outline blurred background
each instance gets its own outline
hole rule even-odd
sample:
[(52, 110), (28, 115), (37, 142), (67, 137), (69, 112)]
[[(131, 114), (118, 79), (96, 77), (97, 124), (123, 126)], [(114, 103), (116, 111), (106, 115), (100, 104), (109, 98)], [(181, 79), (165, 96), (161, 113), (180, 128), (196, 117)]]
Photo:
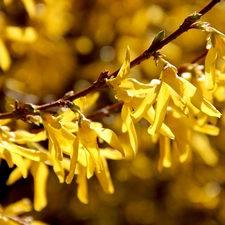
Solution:
[[(188, 15), (203, 8), (209, 1), (201, 0), (134, 0), (130, 1), (126, 0), (78, 0), (74, 1), (68, 0), (0, 0), (0, 113), (10, 110), (15, 99), (23, 103), (43, 104), (58, 99), (71, 90), (77, 92), (87, 87), (96, 80), (101, 72), (106, 69), (112, 72), (120, 68), (124, 58), (127, 45), (131, 47), (131, 59), (137, 57), (149, 47), (155, 35), (164, 28), (167, 36), (177, 29)], [(213, 166), (207, 165), (199, 154), (193, 153), (192, 161), (182, 164), (174, 160), (172, 168), (164, 170), (160, 173), (156, 170), (159, 156), (158, 145), (150, 138), (146, 131), (147, 124), (141, 122), (137, 128), (140, 139), (140, 149), (136, 158), (130, 161), (108, 161), (116, 193), (112, 195), (105, 195), (95, 177), (89, 180), (89, 204), (85, 205), (79, 202), (76, 195), (76, 183), (68, 184), (59, 184), (56, 176), (51, 170), (48, 182), (48, 205), (43, 211), (30, 213), (34, 218), (53, 225), (70, 225), (74, 224), (89, 225), (143, 225), (147, 224), (168, 225), (187, 225), (191, 224), (206, 225), (214, 225), (225, 224), (225, 172), (224, 126), (225, 122), (223, 117), (218, 124), (221, 130), (220, 136), (211, 138), (210, 142), (218, 155), (218, 163)], [(178, 67), (193, 60), (204, 51), (206, 43), (206, 33), (196, 30), (190, 30), (163, 48), (160, 52), (166, 55), (167, 60)], [(25, 180), (21, 180), (12, 186), (6, 186), (5, 182), (11, 170), (3, 160), (0, 163), (0, 203), (4, 206), (25, 197), (33, 198), (33, 182), (31, 177)], [(149, 59), (131, 70), (131, 75), (142, 82), (148, 82), (154, 78), (158, 78), (162, 68), (156, 67), (153, 60)], [(221, 32), (225, 32), (225, 19), (224, 15), (225, 3), (220, 3), (201, 19), (206, 21)], [(116, 130), (120, 127), (118, 115), (115, 114), (108, 118), (95, 118)], [(105, 106), (114, 101), (112, 93), (103, 90), (96, 108)], [(224, 111), (223, 104), (217, 103), (218, 110)], [(19, 122), (16, 126), (27, 128), (25, 123)]]

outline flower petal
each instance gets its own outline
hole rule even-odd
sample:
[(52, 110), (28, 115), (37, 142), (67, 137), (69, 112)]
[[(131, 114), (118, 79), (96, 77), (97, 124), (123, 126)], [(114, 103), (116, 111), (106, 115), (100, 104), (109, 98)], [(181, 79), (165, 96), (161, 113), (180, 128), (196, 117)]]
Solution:
[(52, 139), (49, 139), (49, 150), (50, 154), (53, 167), (53, 169), (58, 178), (60, 183), (63, 183), (64, 181), (64, 176), (65, 174), (64, 169), (62, 165), (62, 162), (64, 161), (59, 161), (58, 156), (53, 143)]
[(34, 179), (34, 209), (37, 211), (41, 211), (47, 204), (46, 190), (46, 186), (48, 175), (49, 174), (48, 167), (43, 163), (33, 163), (31, 167), (31, 173)]
[(48, 158), (46, 153), (42, 152), (36, 150), (23, 147), (3, 141), (1, 144), (5, 147), (4, 148), (11, 152), (18, 154), (26, 158), (30, 159), (34, 161), (41, 162), (41, 161), (43, 162), (47, 160), (47, 158)]
[(194, 150), (198, 152), (207, 165), (211, 166), (215, 166), (217, 164), (218, 160), (218, 156), (216, 152), (212, 147), (207, 136), (206, 135), (194, 132), (191, 136), (191, 140), (190, 140)]
[[(7, 185), (11, 185), (15, 183), (15, 182), (23, 177), (24, 178), (26, 178), (28, 174), (28, 169), (29, 169), (32, 162), (31, 160), (27, 159), (25, 159), (22, 167), (22, 165), (21, 165), (17, 167), (11, 172), (9, 177), (7, 181)], [(25, 168), (22, 168), (23, 167)]]
[(107, 81), (109, 84), (110, 85), (114, 87), (114, 88), (121, 83), (122, 79), (123, 81), (125, 77), (126, 79), (126, 77), (130, 72), (130, 49), (128, 45), (127, 47), (126, 56), (122, 66), (119, 71), (116, 77), (115, 78), (111, 78)]
[(162, 135), (161, 134), (159, 139), (160, 153), (160, 158), (158, 164), (158, 168), (159, 172), (161, 172), (163, 168), (163, 167), (167, 168), (171, 167), (172, 163), (171, 162), (171, 151), (170, 140), (169, 138)]
[(205, 77), (206, 75), (205, 81), (205, 85), (208, 90), (213, 90), (215, 85), (215, 72), (216, 68), (215, 67), (217, 55), (217, 52), (215, 48), (213, 47), (211, 48), (210, 48), (207, 54), (205, 61)]
[(32, 205), (31, 201), (27, 198), (24, 198), (20, 200), (5, 207), (4, 210), (4, 214), (7, 214), (11, 216), (16, 216), (24, 213), (29, 212), (32, 210)]
[(79, 167), (79, 172), (77, 176), (77, 180), (76, 181), (78, 185), (77, 192), (78, 199), (83, 203), (86, 204), (88, 204), (88, 196), (87, 183), (86, 172), (84, 167), (80, 166)]
[(183, 78), (181, 77), (179, 77), (179, 79), (183, 84), (184, 96), (186, 96), (186, 98), (189, 98), (191, 104), (192, 104), (197, 108), (206, 114), (210, 116), (217, 117), (221, 117), (221, 113), (208, 101), (204, 98), (203, 97), (200, 91), (193, 85)]
[[(165, 124), (163, 123), (159, 131), (162, 135), (166, 136), (171, 139), (174, 139), (175, 137), (173, 133), (169, 127)], [(155, 111), (152, 106), (146, 114), (145, 114), (144, 118), (151, 124), (153, 123), (155, 115)], [(150, 132), (151, 126), (148, 129), (148, 133), (151, 134)]]
[(12, 140), (20, 144), (23, 144), (27, 142), (37, 142), (46, 140), (47, 136), (46, 138), (46, 132), (44, 131), (39, 132), (34, 134), (35, 133), (31, 133), (24, 130), (17, 130), (14, 132), (10, 132), (16, 135), (15, 136)]
[(134, 154), (136, 155), (138, 147), (138, 143), (137, 136), (135, 128), (133, 121), (131, 117), (131, 111), (129, 105), (126, 103), (124, 103), (124, 104), (121, 111), (121, 115), (123, 123), (123, 125), (124, 129), (121, 131), (125, 132), (127, 131), (129, 136), (130, 144), (130, 145), (132, 149)]
[(103, 170), (99, 173), (97, 172), (95, 173), (105, 193), (111, 194), (114, 193), (114, 188), (108, 168), (107, 160), (103, 157), (102, 158), (103, 166)]
[(117, 136), (112, 130), (104, 128), (96, 128), (95, 130), (99, 137), (103, 139), (106, 142), (112, 147), (117, 150), (124, 156), (125, 156), (124, 150), (123, 149)]
[(159, 89), (160, 86), (157, 85), (149, 89), (148, 93), (147, 94), (143, 99), (135, 110), (131, 115), (134, 119), (135, 124), (137, 122), (138, 122), (149, 109), (152, 106), (156, 99)]
[(150, 134), (154, 134), (158, 133), (161, 127), (164, 120), (167, 109), (168, 104), (170, 99), (170, 93), (168, 89), (166, 84), (163, 82), (162, 81), (161, 87), (159, 92), (157, 101), (155, 117), (152, 125), (148, 131)]
[(70, 166), (69, 173), (66, 178), (66, 182), (69, 184), (70, 184), (74, 176), (75, 172), (75, 170), (77, 162), (78, 155), (79, 143), (79, 138), (77, 138), (79, 137), (75, 138), (73, 145), (73, 149), (70, 154)]
[[(92, 163), (94, 163), (94, 167), (95, 165), (97, 171), (100, 172), (102, 169), (102, 163), (101, 161), (99, 148), (97, 142), (97, 134), (94, 129), (91, 128), (91, 123), (89, 120), (83, 119), (80, 127), (79, 128), (79, 136), (80, 142), (86, 151), (87, 150), (89, 153), (91, 158), (90, 159), (88, 154), (87, 157), (88, 155), (87, 159), (89, 160), (88, 166), (92, 167)], [(91, 170), (92, 172), (92, 169)]]
[(169, 84), (164, 83), (167, 87), (170, 93), (170, 95), (175, 105), (176, 106), (186, 115), (188, 114), (188, 110), (187, 105), (186, 103), (176, 91), (168, 85)]

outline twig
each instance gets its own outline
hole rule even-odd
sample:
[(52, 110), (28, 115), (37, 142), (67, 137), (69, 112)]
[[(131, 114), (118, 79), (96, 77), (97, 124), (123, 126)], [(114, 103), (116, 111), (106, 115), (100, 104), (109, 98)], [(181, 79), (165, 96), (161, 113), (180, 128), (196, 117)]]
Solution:
[(192, 61), (191, 60), (191, 64), (193, 64), (197, 62), (201, 59), (207, 55), (208, 51), (208, 49), (206, 49), (202, 54), (197, 57)]
[(121, 107), (123, 103), (124, 102), (120, 101), (119, 102), (106, 106), (90, 114), (84, 116), (89, 119), (90, 119), (98, 117), (108, 116), (113, 112), (118, 111)]
[[(5, 113), (0, 114), (0, 119), (13, 118), (17, 119), (24, 116), (29, 115), (36, 115), (38, 111), (45, 111), (54, 108), (62, 106), (63, 100), (72, 101), (76, 99), (87, 95), (87, 94), (109, 87), (106, 83), (104, 78), (116, 77), (119, 71), (119, 69), (110, 74), (109, 71), (103, 71), (100, 75), (97, 81), (96, 81), (89, 87), (77, 93), (69, 95), (58, 100), (44, 105), (37, 106), (33, 112), (27, 111), (23, 112), (19, 112), (16, 109), (11, 112)], [(130, 66), (132, 68), (140, 64), (144, 61), (155, 55), (157, 51), (172, 41), (185, 32), (193, 28), (192, 25), (215, 6), (221, 0), (213, 0), (197, 13), (195, 13), (187, 17), (177, 30), (167, 37), (159, 42), (153, 45), (153, 44), (145, 51), (138, 57), (131, 61)], [(28, 105), (30, 104), (25, 104)]]

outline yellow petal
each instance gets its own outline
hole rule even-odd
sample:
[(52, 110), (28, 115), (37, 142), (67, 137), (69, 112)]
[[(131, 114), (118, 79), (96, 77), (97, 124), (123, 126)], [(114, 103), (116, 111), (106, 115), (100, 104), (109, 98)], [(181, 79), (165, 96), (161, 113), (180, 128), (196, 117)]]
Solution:
[(110, 173), (108, 169), (108, 165), (106, 160), (103, 156), (102, 158), (103, 166), (103, 170), (99, 173), (97, 172), (95, 173), (105, 193), (111, 194), (114, 193), (114, 188), (111, 178)]
[(132, 93), (127, 90), (124, 89), (119, 87), (117, 87), (115, 88), (116, 92), (115, 98), (117, 99), (125, 102), (128, 103), (131, 101), (134, 96)]
[(225, 100), (225, 87), (223, 86), (218, 86), (215, 91), (214, 94), (215, 99), (219, 102), (224, 102)]
[(102, 163), (101, 161), (99, 148), (97, 142), (97, 134), (94, 129), (93, 129), (90, 127), (91, 125), (90, 121), (83, 119), (82, 122), (81, 127), (79, 127), (79, 134), (80, 142), (83, 146), (89, 153), (95, 165), (96, 169), (96, 170), (100, 172), (102, 169)]
[(135, 123), (138, 122), (149, 109), (153, 104), (154, 103), (158, 93), (159, 89), (160, 86), (155, 86), (151, 88), (150, 88), (147, 94), (135, 110), (131, 115), (134, 119)]
[[(138, 148), (138, 143), (137, 136), (135, 128), (133, 121), (131, 117), (131, 112), (130, 108), (128, 104), (124, 103), (123, 107), (122, 108), (121, 115), (124, 126), (128, 132), (129, 137), (130, 145), (132, 149), (134, 154), (136, 155)], [(124, 129), (123, 132), (125, 131)]]
[(157, 101), (155, 117), (152, 125), (148, 131), (150, 134), (154, 134), (158, 133), (161, 127), (164, 120), (167, 109), (168, 104), (170, 99), (170, 93), (167, 87), (167, 85), (163, 82), (161, 85), (160, 91), (159, 92)]
[(5, 125), (9, 123), (11, 120), (12, 119), (2, 119), (4, 120), (0, 120), (0, 127)]
[[(179, 160), (181, 163), (185, 162), (188, 158), (190, 151), (190, 142), (189, 144), (190, 138), (190, 128), (182, 121), (184, 120), (185, 122), (187, 119), (186, 117), (182, 120), (183, 119), (178, 119), (173, 117), (172, 115), (168, 115), (167, 123), (170, 128), (175, 136), (175, 142), (177, 146), (177, 148), (179, 152)], [(189, 121), (188, 122), (191, 128), (193, 125), (194, 124)]]
[[(86, 158), (86, 162), (87, 166), (86, 169), (86, 173), (87, 179), (89, 179), (93, 176), (96, 169), (96, 164), (91, 156), (92, 155), (88, 152), (91, 151), (92, 150), (89, 150), (89, 151), (85, 151)], [(99, 169), (96, 171), (101, 172), (102, 168), (102, 161), (101, 164), (101, 169), (97, 168)]]
[(100, 151), (101, 156), (102, 156), (108, 159), (117, 160), (121, 160), (125, 158), (117, 151), (117, 150), (109, 148), (101, 148)]
[(62, 144), (62, 136), (60, 131), (59, 129), (61, 128), (56, 129), (50, 124), (43, 122), (45, 123), (43, 123), (47, 131), (49, 140), (54, 145), (54, 149), (55, 149), (58, 160), (62, 161), (63, 157), (63, 154), (62, 149), (60, 145), (61, 142)]
[(63, 152), (69, 155), (70, 155), (70, 154), (73, 150), (73, 146), (75, 139), (75, 137), (70, 131), (63, 127), (61, 127), (59, 135), (61, 137), (57, 139)]
[(214, 166), (217, 164), (218, 160), (218, 156), (216, 152), (212, 147), (207, 136), (203, 134), (197, 133), (192, 133), (191, 139), (191, 143), (193, 147), (194, 150), (197, 151), (202, 158), (205, 162), (207, 164), (210, 166)]
[(80, 144), (79, 146), (78, 157), (77, 161), (78, 161), (81, 166), (86, 167), (87, 167), (86, 152), (85, 148)]
[(177, 106), (186, 116), (188, 112), (187, 104), (186, 103), (176, 91), (175, 93), (175, 90), (168, 85), (169, 84), (164, 83), (167, 87), (170, 93), (170, 95), (176, 107)]
[(75, 172), (75, 170), (77, 162), (78, 155), (79, 143), (79, 138), (77, 137), (74, 141), (73, 145), (73, 149), (70, 155), (70, 166), (69, 173), (66, 178), (66, 182), (69, 184), (70, 184), (74, 176)]
[(0, 66), (5, 73), (10, 67), (11, 63), (11, 59), (8, 51), (2, 39), (0, 37)]
[(115, 87), (120, 84), (122, 80), (126, 78), (126, 77), (130, 72), (130, 49), (128, 45), (127, 47), (126, 56), (122, 66), (119, 71), (116, 77), (114, 78), (112, 78), (107, 81), (111, 87), (112, 86)]
[(2, 143), (5, 149), (6, 149), (11, 152), (18, 154), (26, 158), (30, 159), (34, 161), (41, 162), (48, 160), (46, 159), (48, 158), (46, 153), (42, 152), (36, 150), (23, 147), (3, 141)]
[(119, 85), (120, 88), (128, 91), (133, 95), (135, 95), (137, 97), (144, 97), (152, 87), (157, 86), (150, 83), (146, 84), (140, 82), (133, 78), (127, 78), (123, 80), (122, 80), (120, 84)]
[(160, 135), (159, 143), (160, 149), (160, 157), (158, 165), (158, 170), (161, 172), (163, 168), (163, 167), (167, 168), (171, 167), (172, 163), (171, 162), (171, 152), (170, 139), (164, 136)]
[(88, 196), (87, 183), (86, 172), (84, 167), (80, 166), (79, 167), (79, 174), (77, 175), (77, 179), (76, 181), (78, 185), (77, 192), (78, 199), (83, 203), (86, 204), (88, 204)]
[(10, 168), (11, 168), (15, 165), (14, 164), (12, 160), (12, 153), (7, 150), (2, 146), (0, 146), (0, 158), (4, 158), (2, 159), (6, 160), (7, 163)]
[(225, 74), (220, 71), (217, 71), (216, 76), (216, 83), (219, 84), (223, 85), (224, 87), (225, 83)]
[(179, 77), (180, 80), (183, 84), (184, 96), (188, 97), (191, 103), (197, 108), (206, 114), (210, 116), (217, 117), (221, 117), (221, 113), (208, 101), (204, 98), (203, 97), (200, 91), (193, 85), (186, 80), (181, 77)]
[(205, 124), (202, 126), (193, 125), (193, 129), (196, 131), (201, 132), (199, 133), (204, 133), (210, 135), (215, 136), (219, 135), (220, 129), (217, 127), (213, 125), (207, 124)]
[(205, 85), (208, 90), (213, 90), (215, 85), (215, 72), (216, 68), (215, 67), (217, 55), (217, 53), (216, 49), (212, 47), (213, 48), (210, 48), (207, 54), (205, 61)]
[[(173, 133), (169, 127), (165, 124), (163, 123), (159, 131), (162, 135), (166, 136), (171, 139), (174, 139), (175, 137)], [(147, 113), (148, 114), (145, 114), (144, 118), (151, 124), (153, 123), (155, 115), (155, 111), (152, 106)], [(151, 134), (150, 131), (151, 127), (148, 128), (148, 133)]]
[(188, 108), (190, 108), (193, 106), (197, 108), (199, 110), (210, 116), (219, 117), (221, 116), (221, 113), (209, 102), (204, 98), (203, 97), (201, 91), (199, 90), (193, 85), (190, 82), (183, 78), (176, 75), (176, 71), (170, 66), (169, 66), (163, 71), (162, 75), (161, 80), (166, 83), (171, 87), (180, 95), (182, 99), (186, 101), (187, 103)]
[(27, 12), (31, 18), (35, 15), (35, 2), (32, 0), (22, 0), (26, 9)]
[[(24, 179), (25, 178), (27, 177), (28, 169), (28, 165), (31, 163), (28, 163), (26, 164), (24, 159), (19, 155), (11, 153), (12, 157), (12, 159), (13, 163), (17, 166), (21, 173)], [(26, 160), (29, 161), (31, 160)]]
[(62, 161), (59, 161), (58, 156), (51, 139), (49, 139), (49, 150), (53, 167), (53, 169), (58, 178), (60, 183), (63, 183), (64, 181), (64, 175), (65, 173), (62, 165)]
[(31, 201), (27, 198), (24, 198), (20, 200), (5, 207), (4, 210), (4, 214), (7, 214), (11, 216), (16, 216), (24, 213), (29, 212), (32, 210), (32, 205)]
[(46, 140), (47, 136), (46, 138), (46, 132), (44, 131), (39, 132), (34, 134), (35, 133), (31, 133), (24, 130), (16, 130), (15, 132), (11, 132), (11, 133), (16, 136), (13, 138), (13, 142), (14, 141), (20, 144), (23, 144), (27, 142), (37, 142)]
[(216, 33), (215, 34), (215, 47), (218, 51), (221, 57), (225, 60), (225, 35), (223, 33), (219, 32), (218, 32)]
[(31, 160), (25, 159), (24, 162), (23, 167), (20, 163), (20, 166), (15, 168), (11, 173), (7, 181), (7, 185), (11, 185), (13, 184), (18, 180), (22, 178), (23, 175), (23, 178), (26, 178), (28, 174), (28, 169), (29, 169), (32, 162)]
[(49, 174), (48, 167), (43, 163), (36, 163), (34, 162), (31, 167), (31, 173), (34, 179), (34, 208), (36, 211), (40, 211), (47, 205), (46, 186), (48, 175)]
[(96, 128), (95, 130), (99, 137), (103, 139), (106, 142), (112, 147), (117, 150), (124, 156), (125, 154), (123, 149), (117, 136), (112, 130), (104, 128)]

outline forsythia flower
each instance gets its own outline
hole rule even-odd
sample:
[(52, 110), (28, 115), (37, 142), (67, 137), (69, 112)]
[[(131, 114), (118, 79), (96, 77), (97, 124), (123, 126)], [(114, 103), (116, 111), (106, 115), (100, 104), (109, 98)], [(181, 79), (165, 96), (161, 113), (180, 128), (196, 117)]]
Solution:
[[(128, 47), (125, 59), (123, 64), (116, 78), (111, 78), (107, 81), (110, 86), (116, 91), (116, 98), (124, 102), (121, 112), (122, 122), (123, 120), (122, 127), (122, 132), (128, 132), (131, 147), (135, 155), (137, 153), (138, 145), (137, 136), (134, 124), (135, 123), (142, 118), (144, 114), (147, 120), (152, 122), (152, 116), (146, 113), (152, 105), (156, 99), (158, 89), (157, 85), (153, 82), (149, 84), (145, 84), (141, 83), (134, 79), (130, 78), (125, 78), (128, 76), (130, 69), (130, 55), (129, 51), (130, 51), (129, 47)], [(167, 128), (165, 124), (163, 124), (162, 129), (159, 130), (171, 138), (174, 138), (173, 134)]]
[[(159, 140), (160, 146), (160, 153), (161, 155), (159, 163), (158, 168), (161, 171), (163, 167), (171, 167), (171, 159), (170, 154), (172, 148), (174, 153), (175, 148), (179, 154), (179, 161), (182, 163), (186, 161), (190, 155), (190, 150), (192, 149), (197, 151), (208, 165), (214, 165), (217, 161), (217, 156), (211, 146), (206, 136), (207, 135), (217, 136), (219, 133), (219, 128), (214, 125), (206, 123), (208, 122), (206, 120), (204, 124), (199, 124), (199, 119), (194, 116), (196, 115), (191, 114), (187, 117), (178, 112), (174, 110), (169, 110), (166, 118), (165, 123), (169, 126), (171, 130), (174, 134), (176, 138), (173, 142), (173, 145), (171, 145), (171, 141), (166, 137), (161, 136)], [(200, 149), (204, 150), (204, 154)], [(211, 156), (210, 157), (204, 156), (205, 155)], [(198, 139), (200, 141), (195, 141)]]
[[(99, 172), (95, 170), (95, 174), (97, 178), (105, 193), (111, 194), (114, 193), (114, 187), (111, 178), (106, 159), (118, 160), (123, 159), (123, 156), (117, 151), (112, 151), (112, 149), (108, 148), (104, 149), (100, 149), (100, 154), (102, 166), (102, 169), (100, 173)], [(88, 194), (87, 177), (86, 173), (87, 161), (86, 163), (84, 159), (81, 161), (82, 162), (77, 164), (76, 171), (77, 176), (76, 181), (78, 185), (77, 191), (77, 195), (80, 201), (83, 203), (87, 204), (88, 202)], [(77, 157), (79, 162), (81, 157), (85, 158), (85, 156), (81, 154)], [(65, 164), (66, 166), (66, 161)]]
[(29, 199), (23, 198), (25, 199), (21, 199), (21, 200), (9, 205), (4, 208), (3, 209), (0, 204), (0, 223), (2, 225), (19, 225), (23, 224), (38, 225), (47, 225), (47, 224), (40, 221), (34, 221), (30, 216), (21, 218), (20, 217), (21, 214), (29, 212), (32, 210), (32, 205)]
[[(45, 164), (48, 158), (48, 154), (46, 151), (42, 151), (32, 147), (32, 143), (35, 142), (41, 141), (46, 139), (46, 135), (44, 131), (40, 132), (36, 134), (32, 134), (26, 131), (18, 130), (14, 132), (10, 132), (7, 127), (0, 127), (1, 134), (0, 135), (1, 139), (0, 146), (0, 157), (6, 160), (10, 168), (15, 164), (17, 166), (11, 173), (7, 181), (7, 184), (10, 185), (14, 183), (19, 179), (23, 177), (25, 179), (28, 175), (29, 168), (34, 179), (34, 206), (35, 210), (39, 211), (44, 208), (47, 204), (46, 191), (46, 185), (48, 174), (48, 168)], [(17, 144), (26, 144), (32, 148), (26, 148)]]
[[(109, 129), (103, 128), (101, 123), (93, 122), (85, 118), (81, 111), (85, 110), (86, 105), (85, 103), (86, 97), (74, 101), (75, 104), (79, 113), (75, 113), (70, 110), (60, 112), (58, 117), (55, 117), (49, 114), (43, 114), (43, 124), (47, 132), (47, 135), (49, 139), (49, 147), (50, 159), (49, 159), (53, 166), (53, 168), (58, 177), (60, 182), (64, 182), (65, 173), (64, 169), (68, 170), (69, 172), (65, 180), (67, 183), (71, 183), (75, 174), (77, 175), (78, 190), (77, 193), (79, 199), (84, 203), (88, 203), (87, 179), (91, 178), (95, 173), (104, 191), (108, 193), (113, 193), (114, 190), (107, 165), (107, 162), (103, 155), (104, 154), (99, 145), (103, 141), (108, 144), (113, 148), (111, 150), (115, 156), (115, 159), (121, 159), (124, 155), (124, 151), (115, 133)], [(65, 158), (63, 154), (70, 155), (70, 160)], [(117, 151), (121, 154), (118, 156), (114, 151)], [(93, 95), (95, 101), (98, 95)], [(93, 103), (88, 100), (91, 106)]]
[(224, 61), (225, 59), (225, 35), (214, 28), (208, 27), (207, 30), (210, 33), (207, 39), (207, 49), (209, 49), (205, 60), (205, 77), (206, 75), (205, 83), (208, 90), (210, 90), (214, 89), (216, 78), (216, 62), (219, 55)]
[[(179, 152), (179, 157), (181, 163), (187, 160), (190, 151), (191, 141), (191, 135), (193, 130), (202, 133), (206, 133), (210, 135), (218, 135), (219, 129), (212, 125), (207, 124), (208, 118), (221, 116), (220, 112), (208, 101), (203, 96), (202, 92), (207, 93), (197, 82), (199, 89), (192, 84), (187, 80), (177, 75), (177, 69), (167, 62), (167, 63), (162, 72), (159, 80), (153, 80), (148, 84), (143, 84), (131, 78), (127, 78), (129, 71), (129, 47), (128, 49), (125, 60), (117, 76), (108, 80), (108, 84), (116, 91), (116, 98), (124, 102), (121, 113), (123, 123), (122, 128), (123, 132), (128, 132), (130, 140), (131, 146), (136, 154), (137, 148), (137, 136), (134, 124), (136, 123), (142, 118), (146, 119), (151, 124), (147, 132), (152, 135), (160, 133), (159, 139), (160, 145), (160, 157), (158, 169), (160, 170), (164, 167), (171, 167), (170, 139), (174, 139)], [(180, 129), (181, 125), (183, 127), (182, 132)], [(169, 122), (173, 120), (173, 124)], [(168, 111), (172, 116), (169, 116)]]

